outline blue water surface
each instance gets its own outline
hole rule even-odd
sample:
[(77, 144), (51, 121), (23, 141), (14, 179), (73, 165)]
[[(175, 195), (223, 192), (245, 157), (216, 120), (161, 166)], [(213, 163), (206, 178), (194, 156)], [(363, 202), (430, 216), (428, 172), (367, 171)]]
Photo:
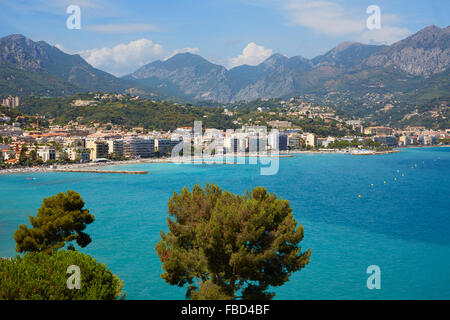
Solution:
[[(450, 148), (418, 148), (404, 150), (400, 153), (374, 156), (359, 156), (332, 154), (303, 154), (290, 158), (281, 158), (278, 175), (266, 176), (260, 174), (261, 165), (185, 164), (144, 164), (120, 166), (120, 170), (149, 170), (149, 175), (98, 174), (80, 173), (43, 173), (4, 175), (0, 177), (0, 256), (15, 256), (13, 234), (19, 224), (28, 223), (27, 215), (35, 215), (43, 199), (62, 191), (74, 190), (80, 193), (97, 220), (86, 229), (93, 239), (89, 246), (82, 250), (105, 264), (125, 282), (128, 299), (184, 299), (185, 289), (170, 286), (161, 279), (161, 264), (154, 250), (161, 229), (166, 231), (167, 203), (174, 191), (180, 191), (183, 186), (213, 182), (234, 193), (242, 193), (256, 186), (264, 186), (270, 191), (290, 201), (295, 216), (305, 229), (305, 237), (302, 243), (304, 249), (312, 249), (311, 261), (306, 268), (294, 274), (284, 286), (273, 289), (278, 299), (450, 299)], [(381, 290), (369, 290), (365, 284), (369, 275), (365, 272), (370, 265), (378, 265), (381, 270)]]

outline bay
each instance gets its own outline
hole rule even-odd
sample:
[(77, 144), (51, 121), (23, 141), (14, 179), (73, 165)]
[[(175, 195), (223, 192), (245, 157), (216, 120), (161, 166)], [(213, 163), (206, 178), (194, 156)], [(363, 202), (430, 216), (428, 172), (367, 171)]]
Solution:
[[(154, 250), (161, 229), (166, 231), (167, 203), (173, 192), (198, 183), (203, 186), (208, 182), (213, 182), (234, 193), (242, 193), (256, 186), (263, 186), (290, 202), (295, 216), (305, 229), (305, 236), (301, 247), (312, 249), (311, 262), (306, 268), (294, 274), (286, 284), (272, 290), (276, 292), (276, 299), (450, 299), (450, 148), (410, 148), (399, 153), (374, 156), (358, 156), (335, 154), (299, 154), (292, 158), (280, 158), (279, 174), (262, 177), (259, 165), (185, 164), (139, 164), (116, 167), (125, 170), (147, 170), (149, 175), (92, 174), (86, 173), (45, 173), (0, 175), (0, 256), (15, 256), (13, 234), (20, 224), (28, 224), (28, 215), (35, 215), (43, 199), (62, 191), (73, 190), (78, 191), (97, 220), (86, 229), (94, 241), (86, 248), (81, 250), (105, 264), (125, 282), (128, 299), (184, 299), (185, 289), (170, 286), (161, 279), (161, 264)], [(368, 275), (365, 270), (371, 265), (378, 265), (381, 270), (381, 290), (369, 290), (366, 285)]]

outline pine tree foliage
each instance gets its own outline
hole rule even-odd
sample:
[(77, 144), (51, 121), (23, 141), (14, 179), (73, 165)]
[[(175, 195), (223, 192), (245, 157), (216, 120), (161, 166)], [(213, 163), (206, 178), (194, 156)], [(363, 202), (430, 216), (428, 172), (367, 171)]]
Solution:
[(186, 187), (180, 194), (175, 192), (168, 204), (168, 226), (170, 231), (166, 234), (161, 231), (161, 239), (155, 248), (163, 265), (164, 272), (161, 277), (168, 283), (182, 287), (187, 285), (187, 298), (196, 299), (270, 299), (275, 295), (267, 290), (270, 286), (281, 286), (287, 281), (292, 273), (303, 268), (309, 263), (311, 251), (302, 252), (299, 244), (303, 238), (303, 228), (294, 218), (288, 201), (279, 198), (262, 187), (258, 187), (242, 196), (225, 191), (213, 184), (207, 184), (203, 190), (197, 183), (190, 192)]
[(29, 219), (32, 227), (30, 228), (25, 225), (20, 225), (18, 229), (15, 231), (14, 238), (16, 242), (16, 252), (38, 252), (51, 253), (69, 244), (67, 249), (74, 250), (74, 246), (71, 242), (75, 240), (80, 247), (86, 247), (91, 241), (90, 236), (84, 232), (86, 226), (94, 221), (94, 217), (88, 210), (83, 208), (85, 203), (79, 194), (74, 191), (68, 191), (65, 193), (60, 193), (54, 196), (44, 199), (41, 208), (39, 209), (36, 217), (30, 216)]

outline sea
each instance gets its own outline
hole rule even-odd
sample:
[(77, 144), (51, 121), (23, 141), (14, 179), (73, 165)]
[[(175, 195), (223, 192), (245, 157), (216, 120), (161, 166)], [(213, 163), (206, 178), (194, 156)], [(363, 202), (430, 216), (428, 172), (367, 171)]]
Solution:
[[(124, 283), (127, 299), (184, 299), (186, 289), (169, 285), (161, 277), (162, 267), (154, 248), (162, 230), (167, 231), (167, 204), (174, 192), (198, 183), (203, 186), (210, 181), (231, 192), (241, 194), (257, 186), (263, 186), (280, 197), (289, 200), (295, 217), (304, 228), (303, 250), (312, 249), (311, 262), (303, 269), (293, 274), (283, 286), (270, 288), (276, 294), (274, 299), (450, 299), (450, 148), (404, 148), (399, 153), (370, 156), (358, 156), (346, 154), (298, 154), (293, 157), (280, 158), (278, 174), (261, 176), (261, 164), (236, 164), (183, 164), (165, 163), (124, 165), (115, 167), (122, 170), (142, 170), (150, 172), (145, 175), (74, 173), (35, 173), (0, 175), (0, 257), (16, 256), (13, 234), (20, 224), (29, 224), (28, 216), (36, 214), (43, 198), (69, 190), (77, 190), (85, 201), (85, 205), (95, 216), (95, 222), (89, 225), (85, 231), (92, 236), (92, 243), (80, 250), (108, 266)], [(379, 289), (367, 284), (373, 282), (371, 265), (379, 267), (378, 280)]]

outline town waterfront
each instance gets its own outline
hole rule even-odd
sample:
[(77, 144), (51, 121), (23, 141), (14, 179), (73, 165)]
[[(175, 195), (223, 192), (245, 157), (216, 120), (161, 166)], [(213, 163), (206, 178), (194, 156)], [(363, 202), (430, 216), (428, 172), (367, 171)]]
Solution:
[[(35, 215), (43, 199), (62, 191), (73, 190), (78, 191), (97, 220), (86, 229), (94, 241), (83, 251), (106, 265), (124, 281), (128, 299), (183, 299), (185, 290), (167, 285), (160, 277), (161, 265), (154, 249), (160, 230), (166, 230), (167, 203), (174, 191), (180, 191), (183, 186), (191, 187), (196, 183), (214, 182), (224, 189), (238, 194), (257, 186), (263, 186), (290, 202), (296, 218), (305, 227), (305, 237), (302, 243), (303, 249), (312, 248), (311, 262), (305, 269), (293, 275), (290, 281), (280, 288), (275, 288), (276, 299), (450, 299), (450, 179), (450, 148), (410, 148), (399, 153), (365, 157), (337, 154), (300, 154), (290, 158), (281, 158), (279, 174), (261, 177), (259, 165), (187, 164), (159, 163), (116, 166), (120, 170), (149, 171), (149, 175), (128, 175), (51, 172), (4, 175), (0, 176), (0, 256), (15, 256), (13, 234), (20, 224), (28, 223), (27, 215)], [(368, 290), (366, 268), (371, 265), (378, 265), (381, 269), (381, 290)]]

